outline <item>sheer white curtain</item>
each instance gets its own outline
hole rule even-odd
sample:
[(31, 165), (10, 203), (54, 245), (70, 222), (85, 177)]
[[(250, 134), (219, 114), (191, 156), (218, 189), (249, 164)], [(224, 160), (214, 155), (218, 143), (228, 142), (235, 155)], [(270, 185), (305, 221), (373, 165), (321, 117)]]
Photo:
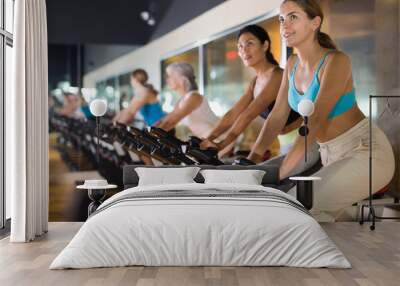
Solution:
[(15, 2), (14, 37), (14, 49), (13, 93), (5, 99), (7, 108), (6, 115), (6, 163), (8, 171), (6, 173), (6, 187), (11, 188), (12, 197), (11, 226), (11, 233), (10, 242), (25, 242), (30, 241), (46, 232), (48, 228), (48, 84), (47, 33), (46, 11), (45, 0), (19, 0)]

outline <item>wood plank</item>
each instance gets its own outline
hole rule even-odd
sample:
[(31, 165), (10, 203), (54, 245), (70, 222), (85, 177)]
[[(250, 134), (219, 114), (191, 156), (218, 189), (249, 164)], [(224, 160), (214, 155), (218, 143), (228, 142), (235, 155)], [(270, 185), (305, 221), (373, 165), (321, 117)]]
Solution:
[(224, 285), (253, 286), (278, 285), (304, 285), (308, 286), (331, 285), (393, 286), (398, 285), (400, 269), (400, 224), (396, 222), (386, 222), (378, 223), (375, 231), (371, 232), (367, 225), (361, 226), (356, 222), (323, 224), (323, 227), (331, 238), (344, 253), (352, 264), (353, 269), (316, 269), (281, 267), (145, 267), (141, 266), (74, 270), (48, 270), (50, 263), (67, 244), (79, 229), (83, 223), (63, 223), (55, 222), (49, 224), (49, 233), (30, 243), (24, 244), (18, 243), (10, 244), (8, 238), (0, 241), (0, 285), (41, 285), (67, 285), (125, 285), (148, 286), (178, 286), (183, 285), (206, 286)]

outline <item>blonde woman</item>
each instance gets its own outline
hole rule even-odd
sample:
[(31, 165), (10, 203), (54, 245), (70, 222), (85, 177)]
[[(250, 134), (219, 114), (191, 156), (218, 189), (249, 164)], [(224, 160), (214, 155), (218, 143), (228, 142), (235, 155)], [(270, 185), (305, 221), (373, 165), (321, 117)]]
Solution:
[(138, 111), (142, 116), (146, 125), (151, 126), (161, 119), (165, 114), (162, 110), (161, 105), (157, 97), (158, 93), (148, 81), (148, 75), (146, 71), (142, 69), (135, 69), (131, 74), (131, 85), (134, 90), (135, 94), (132, 99), (128, 107), (119, 112), (115, 117), (114, 121), (125, 124), (129, 124), (135, 117)]

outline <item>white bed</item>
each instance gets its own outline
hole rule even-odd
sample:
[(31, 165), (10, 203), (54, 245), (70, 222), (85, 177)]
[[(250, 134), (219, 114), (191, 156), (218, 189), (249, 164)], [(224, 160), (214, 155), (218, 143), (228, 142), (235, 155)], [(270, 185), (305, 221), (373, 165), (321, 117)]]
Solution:
[(349, 262), (326, 234), (320, 226), (294, 198), (276, 189), (253, 185), (223, 184), (204, 184), (193, 183), (185, 184), (134, 187), (118, 193), (103, 203), (95, 214), (91, 216), (68, 245), (51, 264), (50, 269), (105, 267), (136, 265), (157, 266), (278, 266), (350, 268)]

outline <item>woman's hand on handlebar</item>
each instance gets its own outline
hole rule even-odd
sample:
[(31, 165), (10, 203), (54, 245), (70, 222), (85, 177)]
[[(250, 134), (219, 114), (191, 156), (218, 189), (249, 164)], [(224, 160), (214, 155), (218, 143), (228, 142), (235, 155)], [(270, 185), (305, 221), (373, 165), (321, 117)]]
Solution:
[(215, 143), (207, 139), (204, 139), (200, 144), (200, 149), (205, 150), (209, 148), (214, 148), (218, 149), (218, 145)]
[(263, 162), (263, 156), (252, 152), (247, 158), (249, 160), (250, 160), (255, 163), (259, 163)]
[(246, 158), (240, 157), (236, 159), (235, 158), (233, 165), (241, 165), (246, 166), (255, 165), (255, 162), (252, 161)]
[(152, 126), (154, 127), (161, 128), (158, 126), (160, 126), (162, 122), (162, 118), (160, 119), (154, 123), (153, 124)]

